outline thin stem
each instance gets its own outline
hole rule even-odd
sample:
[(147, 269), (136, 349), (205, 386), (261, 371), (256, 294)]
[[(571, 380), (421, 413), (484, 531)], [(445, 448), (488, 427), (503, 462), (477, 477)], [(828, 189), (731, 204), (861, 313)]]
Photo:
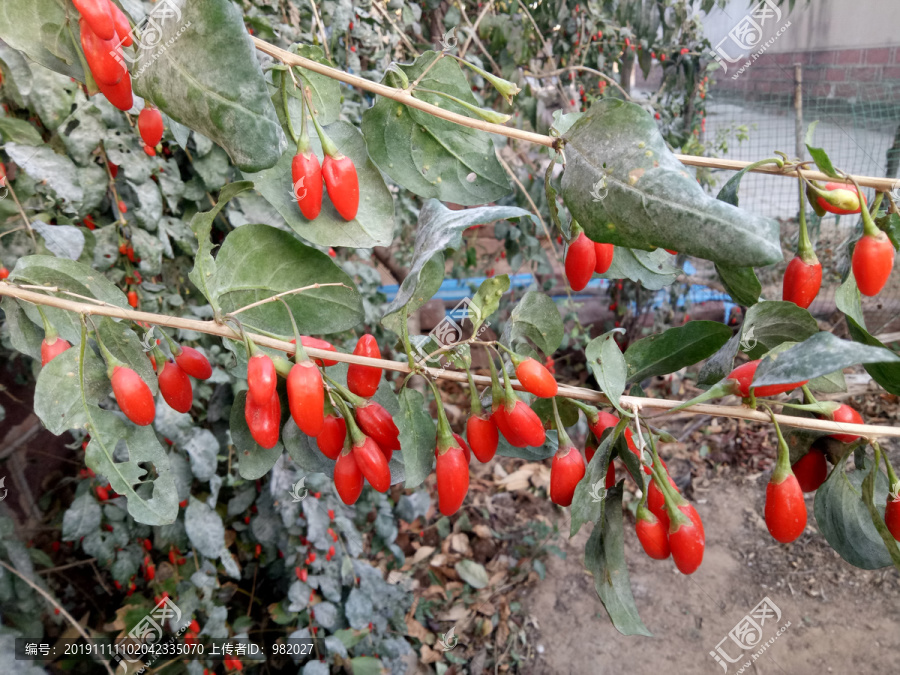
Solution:
[(806, 196), (805, 183), (802, 179), (798, 179), (800, 203), (798, 219), (799, 221), (799, 238), (797, 255), (806, 265), (814, 265), (819, 263), (809, 236), (806, 219)]
[(469, 387), (470, 399), (470, 412), (472, 416), (479, 416), (482, 414), (483, 410), (478, 393), (477, 387), (472, 376), (471, 369), (467, 366), (465, 370)]
[(301, 90), (306, 100), (309, 107), (310, 116), (312, 120), (321, 144), (324, 154), (335, 159), (341, 159), (343, 156), (330, 138), (320, 125), (315, 115), (310, 93), (305, 90)]
[(429, 71), (445, 56), (445, 52), (439, 52), (436, 56), (432, 61), (412, 83), (407, 87), (407, 91), (411, 92), (416, 89), (418, 85)]
[[(4, 561), (0, 560), (0, 565), (11, 573), (18, 577), (54, 607), (71, 625), (86, 642), (90, 643), (91, 639), (78, 621), (46, 591)], [(110, 664), (103, 660), (103, 664), (106, 670), (109, 675), (114, 675), (114, 672)]]
[(554, 422), (558, 435), (558, 445), (559, 449), (570, 448), (573, 446), (572, 442), (568, 435), (560, 418), (556, 397), (552, 397), (552, 405), (554, 416)]
[(232, 317), (238, 314), (267, 303), (281, 299), (282, 297), (320, 288), (340, 286), (352, 290), (346, 284), (339, 282), (333, 282), (331, 283), (315, 284), (285, 291), (264, 299), (255, 302), (239, 308), (229, 313), (226, 317)]
[(295, 363), (300, 363), (308, 360), (308, 356), (306, 354), (302, 343), (302, 339), (300, 334), (292, 312), (290, 308), (282, 298), (277, 299), (283, 304), (288, 314), (291, 323), (295, 341), (296, 349), (294, 353)]
[[(103, 316), (208, 334), (238, 341), (242, 339), (240, 333), (226, 325), (217, 323), (213, 320), (205, 321), (121, 308), (116, 306), (97, 306), (39, 293), (2, 283), (0, 287), (0, 296), (11, 297), (28, 302), (88, 315)], [(404, 373), (420, 372), (429, 376), (467, 384), (467, 375), (463, 372), (417, 366), (411, 367), (405, 362), (377, 359), (310, 347), (305, 350), (310, 357), (369, 366)], [(775, 415), (780, 424), (792, 427), (831, 433), (854, 433), (868, 438), (889, 437), (900, 437), (900, 428), (865, 424), (838, 424), (832, 421), (784, 415)], [(688, 414), (720, 416), (759, 422), (770, 422), (769, 414), (740, 405), (732, 406), (705, 404), (695, 404), (682, 410)], [(584, 388), (561, 384), (558, 395), (582, 402), (610, 405), (603, 393)], [(624, 408), (637, 403), (641, 408), (668, 411), (684, 403), (677, 400), (647, 398), (622, 395), (621, 402)], [(259, 345), (290, 354), (296, 351), (297, 345), (281, 339), (248, 332), (249, 337)], [(473, 380), (480, 386), (491, 385), (491, 379), (486, 376), (473, 375)], [(524, 390), (520, 383), (514, 382), (512, 388)]]
[(10, 182), (7, 177), (5, 180), (6, 186), (11, 196), (24, 223), (24, 227), (27, 229), (28, 233), (31, 238), (34, 245), (37, 246), (36, 238), (27, 216)]
[(552, 71), (540, 73), (533, 73), (526, 71), (524, 75), (540, 79), (544, 79), (556, 76), (568, 71), (581, 71), (588, 72), (599, 77), (615, 87), (623, 96), (628, 101), (632, 101), (631, 97), (615, 79), (595, 69), (581, 65), (576, 65), (557, 69)]
[(301, 91), (301, 130), (300, 135), (297, 140), (297, 153), (300, 154), (306, 153), (310, 151), (310, 141), (308, 133), (307, 112), (307, 106), (305, 96), (303, 96)]
[[(299, 139), (294, 129), (289, 110), (288, 103), (287, 84), (288, 76), (286, 72), (282, 72), (280, 86), (283, 109), (286, 122), (291, 139), (298, 145), (298, 153), (299, 151)], [(288, 65), (288, 72), (292, 68)]]

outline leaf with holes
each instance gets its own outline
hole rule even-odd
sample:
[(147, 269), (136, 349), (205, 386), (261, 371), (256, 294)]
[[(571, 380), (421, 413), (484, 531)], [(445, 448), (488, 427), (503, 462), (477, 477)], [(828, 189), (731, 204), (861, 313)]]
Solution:
[[(108, 480), (113, 490), (126, 498), (128, 511), (137, 522), (153, 526), (170, 524), (175, 521), (178, 511), (177, 492), (168, 457), (161, 445), (152, 426), (138, 426), (125, 421), (119, 414), (87, 405), (87, 423), (91, 439), (85, 453), (85, 462), (88, 467)], [(117, 462), (113, 455), (121, 443), (127, 450), (127, 460)]]

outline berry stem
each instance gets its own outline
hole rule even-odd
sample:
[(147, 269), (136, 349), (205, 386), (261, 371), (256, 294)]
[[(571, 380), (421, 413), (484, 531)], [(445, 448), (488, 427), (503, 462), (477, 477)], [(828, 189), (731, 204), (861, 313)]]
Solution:
[(301, 129), (300, 134), (297, 140), (297, 154), (304, 154), (310, 151), (310, 140), (308, 132), (307, 114), (305, 97), (301, 96)]
[(876, 441), (872, 441), (873, 449), (874, 447), (876, 453), (880, 453), (884, 459), (889, 483), (889, 492), (894, 495), (900, 494), (900, 480), (897, 476), (886, 452), (881, 451), (880, 445)]
[(311, 98), (308, 92), (303, 91), (303, 94), (306, 98), (312, 120), (322, 146), (323, 152), (334, 159), (342, 159), (343, 155), (321, 126), (316, 118), (312, 104)]
[[(354, 446), (360, 445), (365, 441), (365, 436), (361, 431), (358, 426), (344, 399), (339, 390), (340, 386), (329, 379), (329, 383), (335, 386), (338, 391), (334, 398), (344, 418), (351, 441)], [(351, 393), (344, 390), (347, 394)]]
[(567, 400), (581, 410), (585, 415), (590, 425), (598, 424), (599, 419), (599, 409), (594, 406), (584, 403), (581, 401), (576, 399), (568, 398)]
[(573, 444), (565, 429), (560, 417), (557, 404), (556, 397), (552, 397), (552, 404), (554, 416), (554, 423), (558, 433), (558, 449), (573, 447)]
[(360, 407), (366, 404), (366, 400), (352, 393), (345, 387), (326, 374), (324, 378), (333, 389), (345, 400), (355, 407)]
[(799, 213), (798, 217), (799, 223), (799, 235), (797, 256), (807, 265), (815, 265), (819, 262), (809, 236), (806, 219), (806, 192), (804, 188), (805, 182), (801, 177), (798, 181), (800, 201)]
[(771, 417), (775, 428), (778, 440), (778, 451), (776, 465), (772, 475), (771, 481), (777, 484), (782, 483), (787, 477), (793, 474), (790, 463), (790, 452), (774, 413), (768, 405), (764, 405)]
[(294, 129), (289, 110), (288, 101), (287, 85), (288, 73), (286, 70), (281, 73), (281, 81), (280, 86), (282, 102), (285, 119), (291, 139), (296, 143), (298, 143), (298, 152), (299, 150), (299, 139)]
[(310, 360), (302, 344), (302, 339), (292, 312), (289, 306), (282, 298), (279, 298), (279, 302), (283, 304), (288, 314), (291, 323), (295, 341), (296, 348), (294, 356), (295, 363), (301, 363)]
[(488, 350), (488, 361), (490, 369), (492, 402), (492, 410), (496, 411), (500, 405), (505, 405), (505, 396), (500, 386), (497, 370), (493, 361), (493, 357)]
[(471, 372), (471, 370), (468, 366), (465, 368), (469, 387), (470, 399), (470, 411), (473, 416), (481, 416), (483, 409), (478, 395), (478, 391)]
[(45, 334), (44, 340), (49, 344), (55, 344), (58, 334), (54, 326), (50, 323), (40, 305), (35, 305), (41, 317)]
[(854, 177), (850, 175), (842, 174), (845, 178), (850, 179), (856, 189), (859, 196), (860, 204), (860, 213), (862, 218), (864, 235), (873, 237), (877, 237), (881, 231), (874, 222), (867, 206), (862, 197), (863, 194), (859, 185)]
[(439, 453), (442, 454), (447, 451), (450, 447), (454, 447), (458, 444), (455, 439), (443, 406), (440, 394), (434, 382), (430, 378), (426, 378), (434, 394), (436, 403), (438, 416), (437, 445)]
[(100, 337), (99, 331), (97, 327), (90, 316), (86, 317), (91, 324), (93, 329), (95, 340), (96, 340), (102, 355), (107, 365), (107, 374), (111, 379), (113, 372), (116, 367), (126, 367), (126, 364), (116, 357), (108, 350)]

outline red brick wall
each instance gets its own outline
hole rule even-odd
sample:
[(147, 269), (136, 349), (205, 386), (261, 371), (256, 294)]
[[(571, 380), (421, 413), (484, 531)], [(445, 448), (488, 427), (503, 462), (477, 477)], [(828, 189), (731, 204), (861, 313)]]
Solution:
[(894, 88), (900, 84), (900, 47), (881, 47), (868, 49), (851, 49), (786, 53), (764, 54), (755, 61), (735, 80), (730, 72), (715, 71), (715, 89), (739, 91), (749, 94), (772, 95), (790, 94), (793, 89), (794, 63), (803, 65), (804, 93), (805, 97), (819, 97), (845, 99), (859, 96), (863, 88), (867, 100), (886, 98), (894, 95)]

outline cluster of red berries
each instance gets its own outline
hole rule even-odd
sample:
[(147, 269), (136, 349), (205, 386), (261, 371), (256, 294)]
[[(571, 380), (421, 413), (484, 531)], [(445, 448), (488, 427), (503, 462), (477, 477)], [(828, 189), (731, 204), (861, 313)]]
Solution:
[(130, 75), (125, 64), (122, 47), (132, 45), (131, 29), (128, 19), (112, 0), (72, 0), (75, 7), (81, 15), (79, 22), (81, 45), (91, 74), (99, 89), (116, 108), (127, 112), (133, 105), (133, 100)]
[(574, 224), (572, 233), (574, 238), (569, 244), (565, 259), (565, 271), (568, 282), (574, 291), (581, 291), (586, 287), (594, 273), (602, 274), (608, 271), (612, 263), (614, 254), (614, 248), (612, 244), (592, 242), (580, 227)]

